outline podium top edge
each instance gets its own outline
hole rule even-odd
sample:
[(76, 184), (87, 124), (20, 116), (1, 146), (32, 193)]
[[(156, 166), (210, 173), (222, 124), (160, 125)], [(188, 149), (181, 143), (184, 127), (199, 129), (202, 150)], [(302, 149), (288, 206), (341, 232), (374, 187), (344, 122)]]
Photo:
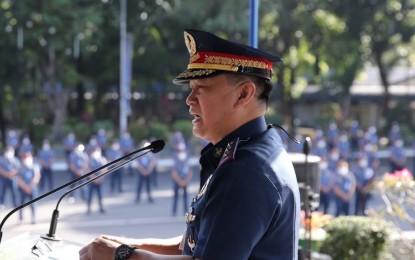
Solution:
[[(306, 162), (306, 158), (305, 154), (299, 153), (288, 153), (288, 154), (290, 158), (293, 163), (304, 163)], [(321, 161), (321, 157), (320, 157), (316, 155), (308, 155), (307, 158), (307, 162), (310, 163), (318, 163)]]

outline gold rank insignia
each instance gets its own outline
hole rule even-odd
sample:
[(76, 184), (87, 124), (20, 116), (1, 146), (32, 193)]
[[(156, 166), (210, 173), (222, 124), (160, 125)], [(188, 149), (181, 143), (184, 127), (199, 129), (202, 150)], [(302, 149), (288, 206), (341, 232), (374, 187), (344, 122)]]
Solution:
[(189, 235), (188, 239), (187, 243), (188, 241), (188, 245), (192, 252), (194, 251), (195, 244), (195, 240), (193, 239), (192, 235)]
[(191, 223), (192, 222), (197, 218), (195, 217), (197, 216), (193, 215), (194, 209), (193, 207), (190, 207), (188, 211), (185, 215), (185, 219), (187, 224)]
[(214, 153), (214, 157), (221, 157), (223, 154), (223, 148), (221, 147), (215, 147)]

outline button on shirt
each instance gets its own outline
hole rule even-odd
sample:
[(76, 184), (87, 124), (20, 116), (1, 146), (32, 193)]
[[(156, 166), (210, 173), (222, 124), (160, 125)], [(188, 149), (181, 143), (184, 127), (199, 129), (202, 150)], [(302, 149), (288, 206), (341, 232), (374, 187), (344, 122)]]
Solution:
[[(210, 144), (202, 150), (201, 162), (201, 184), (208, 182), (204, 194), (200, 194), (193, 199), (191, 207), (187, 216), (188, 221), (187, 228), (183, 244), (183, 253), (203, 260), (216, 259), (297, 259), (300, 209), (300, 199), (298, 186), (293, 166), (275, 129), (267, 128), (264, 118), (260, 117), (244, 125), (215, 145)], [(226, 149), (227, 144), (239, 137), (240, 141), (233, 158), (222, 163), (221, 153)]]

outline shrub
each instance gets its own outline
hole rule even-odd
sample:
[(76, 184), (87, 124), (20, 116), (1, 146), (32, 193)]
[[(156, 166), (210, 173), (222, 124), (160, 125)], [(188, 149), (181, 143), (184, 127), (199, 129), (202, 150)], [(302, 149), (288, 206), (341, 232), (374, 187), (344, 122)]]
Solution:
[(177, 131), (181, 132), (186, 139), (190, 139), (188, 138), (192, 137), (192, 131), (193, 127), (191, 121), (189, 120), (179, 120), (175, 122), (174, 121), (173, 128), (176, 132)]
[(129, 125), (129, 132), (130, 132), (132, 137), (135, 141), (136, 142), (140, 142), (145, 139), (149, 137), (149, 128), (146, 124), (145, 120), (136, 120)]
[(161, 139), (167, 140), (169, 135), (169, 130), (167, 125), (162, 123), (151, 123), (149, 127), (150, 133), (149, 131), (150, 136), (149, 136), (150, 138)]
[(326, 239), (322, 242), (320, 250), (321, 252), (329, 255), (334, 259), (338, 260), (359, 259), (372, 260), (379, 259), (382, 255), (386, 253), (387, 247), (387, 243), (391, 227), (385, 220), (367, 217), (348, 217), (344, 216), (332, 220), (329, 224), (324, 227), (327, 233)]
[(93, 131), (88, 123), (84, 122), (78, 122), (73, 126), (73, 130), (76, 137), (77, 141), (84, 143), (86, 143), (88, 142), (90, 137), (93, 133)]
[(143, 120), (138, 120), (129, 125), (131, 126), (129, 128), (132, 136), (135, 141), (137, 142), (141, 141), (145, 139), (149, 139), (153, 138), (158, 139), (167, 139), (169, 134), (169, 130), (167, 125), (162, 123), (156, 122), (154, 122), (148, 123)]

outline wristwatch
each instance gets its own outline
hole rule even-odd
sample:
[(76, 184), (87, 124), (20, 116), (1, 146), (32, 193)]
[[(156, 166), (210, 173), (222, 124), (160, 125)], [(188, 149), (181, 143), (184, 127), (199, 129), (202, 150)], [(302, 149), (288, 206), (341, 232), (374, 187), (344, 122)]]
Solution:
[(122, 244), (115, 249), (115, 253), (114, 260), (125, 260), (129, 259), (132, 255), (134, 251), (137, 248), (124, 244)]

